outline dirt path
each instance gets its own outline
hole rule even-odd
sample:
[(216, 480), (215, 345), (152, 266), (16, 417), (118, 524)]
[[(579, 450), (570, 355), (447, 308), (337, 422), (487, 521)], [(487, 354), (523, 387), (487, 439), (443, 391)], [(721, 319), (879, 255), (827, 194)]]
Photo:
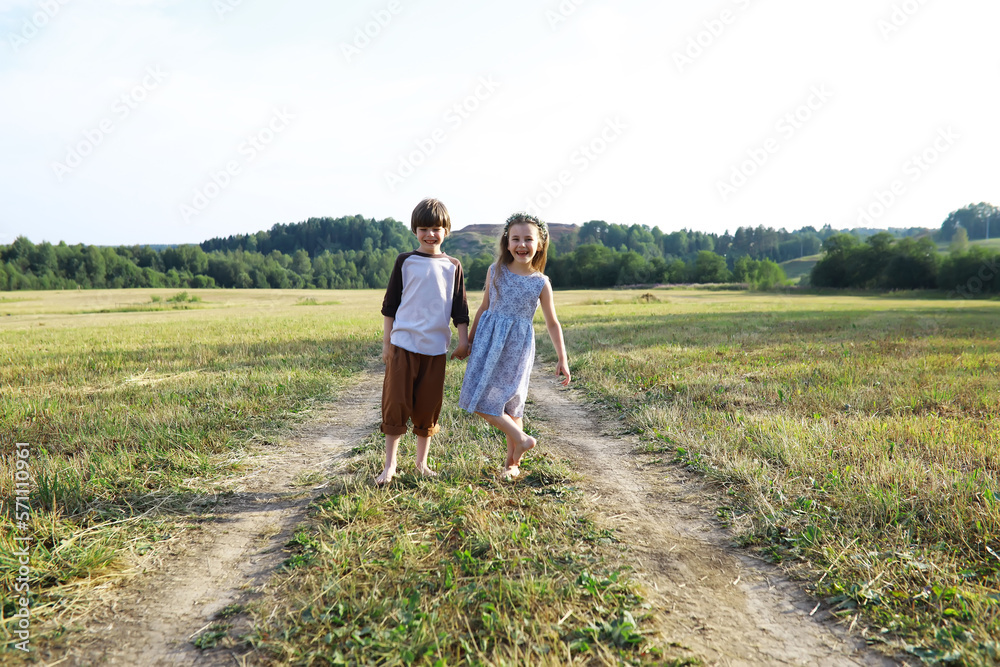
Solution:
[[(72, 635), (69, 651), (50, 658), (49, 665), (71, 666), (110, 665), (153, 667), (164, 665), (231, 666), (251, 663), (229, 649), (197, 650), (189, 640), (212, 624), (214, 615), (228, 605), (249, 601), (254, 589), (263, 585), (283, 559), (282, 546), (289, 540), (312, 499), (321, 493), (321, 487), (301, 483), (310, 474), (327, 471), (350, 456), (351, 447), (378, 426), (381, 373), (367, 372), (357, 384), (345, 389), (342, 396), (333, 406), (273, 453), (258, 460), (251, 473), (228, 484), (235, 495), (219, 503), (214, 512), (215, 521), (203, 523), (184, 537), (142, 575), (113, 593), (112, 602), (86, 621), (84, 632)], [(75, 619), (62, 619), (71, 626)]]
[(752, 559), (731, 546), (731, 537), (713, 521), (713, 507), (698, 494), (700, 481), (688, 479), (682, 472), (660, 466), (645, 471), (634, 453), (635, 441), (621, 434), (621, 426), (598, 419), (597, 413), (581, 403), (571, 389), (560, 388), (550, 376), (536, 371), (532, 379), (528, 412), (541, 432), (540, 445), (573, 462), (575, 470), (582, 472), (594, 511), (615, 521), (635, 560), (636, 576), (647, 589), (647, 599), (661, 614), (661, 632), (667, 641), (676, 641), (713, 665), (736, 666), (816, 665), (833, 667), (904, 664), (886, 658), (867, 648), (863, 640), (850, 636), (832, 622), (828, 613), (814, 603), (776, 568)]

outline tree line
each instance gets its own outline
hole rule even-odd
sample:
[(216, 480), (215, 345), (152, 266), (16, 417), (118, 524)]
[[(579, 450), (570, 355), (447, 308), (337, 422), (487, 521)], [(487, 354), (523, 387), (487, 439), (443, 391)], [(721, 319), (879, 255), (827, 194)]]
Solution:
[[(815, 286), (890, 289), (937, 287), (948, 289), (953, 281), (969, 273), (964, 264), (977, 265), (990, 253), (971, 247), (940, 257), (925, 229), (869, 230), (859, 228), (843, 234), (826, 225), (820, 229), (805, 227), (794, 232), (762, 226), (737, 228), (735, 233), (713, 234), (686, 229), (665, 233), (656, 226), (615, 224), (594, 220), (559, 236), (550, 249), (547, 271), (555, 287), (607, 287), (632, 284), (740, 282), (766, 288), (785, 280), (778, 262), (824, 252), (811, 277)], [(163, 287), (310, 288), (383, 288), (397, 254), (416, 247), (408, 226), (391, 218), (380, 220), (351, 216), (338, 218), (312, 218), (302, 223), (276, 224), (269, 230), (208, 240), (202, 243), (158, 248), (137, 245), (112, 247), (40, 243), (19, 236), (10, 246), (0, 246), (0, 290)], [(940, 239), (983, 238), (1000, 227), (1000, 211), (990, 204), (971, 205), (950, 214), (936, 235)], [(495, 246), (486, 243), (459, 257), (465, 266), (468, 289), (481, 289)]]
[[(203, 288), (384, 288), (397, 254), (414, 249), (415, 243), (409, 228), (391, 218), (379, 221), (356, 217), (312, 219), (300, 224), (276, 225), (267, 231), (157, 249), (146, 246), (104, 247), (80, 244), (35, 244), (21, 236), (8, 246), (0, 246), (0, 290), (180, 287)], [(592, 220), (551, 246), (548, 272), (555, 287), (606, 287), (630, 284), (670, 282), (746, 282), (762, 285), (776, 284), (785, 278), (780, 268), (755, 241), (771, 237), (773, 230), (739, 230), (733, 238), (686, 230), (665, 234), (656, 228), (610, 224)], [(489, 265), (494, 260), (492, 245), (482, 244), (477, 255), (461, 255), (469, 289), (481, 289)], [(749, 252), (732, 261), (715, 252), (721, 241), (728, 248), (738, 241), (763, 258), (755, 259)], [(780, 237), (774, 237), (773, 250), (781, 247)]]
[[(406, 227), (392, 219), (377, 221), (354, 216), (336, 219), (312, 219), (297, 225), (275, 225), (270, 231), (154, 250), (148, 246), (103, 247), (80, 244), (34, 244), (21, 236), (8, 246), (0, 246), (0, 290), (46, 289), (170, 287), (305, 288), (363, 288), (386, 285), (397, 253), (413, 249), (412, 235)], [(301, 246), (310, 243), (313, 253)]]
[(967, 295), (1000, 292), (1000, 253), (980, 245), (970, 246), (962, 234), (946, 253), (939, 252), (936, 244), (930, 237), (896, 239), (885, 233), (878, 233), (861, 242), (857, 237), (845, 234), (834, 235), (824, 242), (825, 256), (813, 267), (810, 277), (810, 284), (815, 287), (847, 288), (885, 290), (935, 289)]
[[(970, 245), (970, 241), (991, 239), (1000, 234), (1000, 208), (986, 202), (968, 205), (950, 213), (935, 235), (924, 234), (920, 239), (906, 238), (898, 239), (884, 232), (876, 233), (863, 241), (852, 234), (834, 234), (823, 241), (824, 256), (813, 268), (809, 281), (812, 286), (823, 287), (886, 290), (909, 289), (935, 289), (966, 296), (982, 293), (1000, 293), (1000, 253), (982, 245)], [(936, 241), (950, 244), (947, 252), (939, 252)]]
[[(38, 243), (19, 236), (10, 246), (0, 246), (0, 290), (178, 287), (205, 288), (380, 288), (385, 286), (397, 254), (414, 249), (414, 237), (406, 225), (391, 218), (380, 220), (351, 216), (339, 218), (314, 218), (298, 224), (276, 224), (269, 230), (159, 249), (139, 245), (115, 247)], [(723, 282), (731, 280), (770, 284), (781, 280), (780, 269), (772, 259), (790, 252), (788, 242), (794, 235), (765, 228), (739, 230), (732, 236), (682, 230), (666, 234), (657, 228), (592, 221), (564, 236), (551, 248), (548, 272), (556, 287), (597, 287), (656, 282)], [(476, 255), (461, 255), (470, 289), (480, 289), (493, 256), (493, 244), (483, 244)], [(819, 250), (821, 233), (808, 230), (793, 245), (808, 252)], [(728, 260), (715, 250), (723, 248), (734, 252), (740, 247), (744, 261)]]

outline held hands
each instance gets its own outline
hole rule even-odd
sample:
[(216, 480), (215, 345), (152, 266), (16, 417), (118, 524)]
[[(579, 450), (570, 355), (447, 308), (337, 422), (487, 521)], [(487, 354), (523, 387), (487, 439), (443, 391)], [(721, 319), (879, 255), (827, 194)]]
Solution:
[(460, 340), (457, 346), (451, 355), (451, 359), (455, 359), (464, 360), (471, 354), (471, 343), (468, 341), (464, 341)]
[(564, 361), (558, 361), (555, 374), (557, 378), (561, 375), (565, 375), (565, 379), (559, 382), (563, 386), (569, 386), (571, 379), (571, 375), (569, 370), (568, 363)]

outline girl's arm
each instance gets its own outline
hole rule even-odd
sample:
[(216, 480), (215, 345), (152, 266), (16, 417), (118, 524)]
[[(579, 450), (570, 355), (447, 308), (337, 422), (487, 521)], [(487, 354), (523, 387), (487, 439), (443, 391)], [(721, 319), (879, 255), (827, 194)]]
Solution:
[(488, 269), (485, 282), (483, 299), (479, 308), (476, 313), (468, 333), (468, 342), (470, 349), (473, 344), (475, 334), (480, 317), (489, 308), (489, 288), (492, 278), (492, 264)]
[(565, 379), (561, 383), (564, 387), (570, 383), (571, 377), (566, 350), (561, 327), (555, 312), (553, 292), (550, 284), (547, 279), (539, 297), (548, 333), (556, 352), (558, 360), (555, 376), (564, 375)]

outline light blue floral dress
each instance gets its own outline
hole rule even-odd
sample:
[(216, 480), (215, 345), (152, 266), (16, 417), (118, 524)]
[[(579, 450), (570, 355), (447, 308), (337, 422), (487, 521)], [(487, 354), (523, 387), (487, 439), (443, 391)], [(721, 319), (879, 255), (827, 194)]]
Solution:
[(460, 394), (459, 407), (467, 411), (499, 416), (504, 412), (514, 417), (523, 417), (524, 408), (535, 351), (534, 331), (532, 321), (539, 302), (539, 296), (548, 279), (540, 272), (525, 277), (512, 272), (504, 265), (499, 268), (499, 295), (491, 279), (489, 289), (490, 304), (478, 323)]

